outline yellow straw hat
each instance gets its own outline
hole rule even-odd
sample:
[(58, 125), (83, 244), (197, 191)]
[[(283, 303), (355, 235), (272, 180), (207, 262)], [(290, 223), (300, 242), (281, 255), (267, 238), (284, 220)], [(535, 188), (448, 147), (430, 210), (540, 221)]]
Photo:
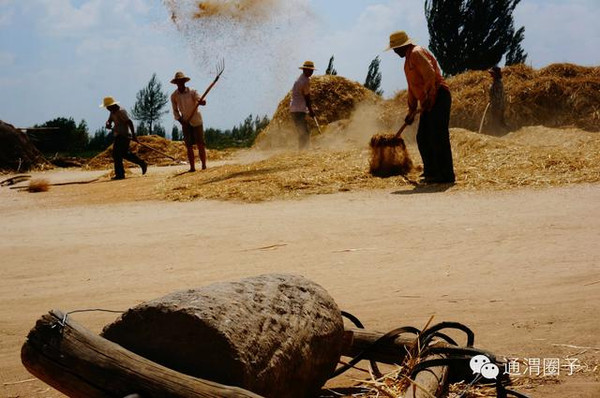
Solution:
[(102, 108), (106, 107), (106, 108), (113, 105), (119, 104), (119, 102), (115, 100), (112, 96), (106, 96), (108, 97), (104, 97), (103, 102), (99, 107)]
[(389, 46), (386, 50), (386, 51), (397, 48), (403, 47), (410, 44), (414, 44), (413, 43), (412, 41), (404, 31), (396, 31), (390, 35), (390, 41)]
[(306, 60), (308, 61), (303, 62), (305, 63), (298, 69), (307, 69), (316, 70), (315, 66), (313, 61)]
[(185, 76), (184, 72), (180, 71), (179, 71), (177, 72), (176, 72), (174, 77), (170, 82), (173, 84), (177, 84), (177, 81), (182, 80), (185, 82), (189, 81), (190, 79), (189, 77)]

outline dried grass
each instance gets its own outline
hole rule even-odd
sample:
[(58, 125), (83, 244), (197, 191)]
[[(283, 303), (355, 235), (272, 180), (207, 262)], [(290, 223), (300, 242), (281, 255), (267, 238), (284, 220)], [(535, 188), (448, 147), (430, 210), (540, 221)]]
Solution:
[(377, 134), (372, 137), (370, 141), (371, 155), (369, 166), (369, 170), (370, 174), (380, 177), (387, 177), (395, 175), (407, 175), (413, 171), (413, 163), (407, 150), (406, 144), (403, 139), (395, 134)]
[(39, 192), (44, 192), (48, 191), (50, 186), (49, 182), (45, 179), (31, 179), (26, 191), (34, 193)]
[[(404, 176), (393, 177), (385, 179), (373, 177), (369, 174), (369, 152), (366, 142), (363, 147), (337, 151), (325, 149), (303, 152), (290, 152), (276, 153), (265, 159), (248, 164), (234, 164), (209, 169), (200, 173), (190, 173), (168, 179), (160, 186), (161, 196), (174, 200), (191, 200), (196, 198), (255, 202), (282, 199), (295, 199), (316, 194), (328, 194), (343, 191), (358, 191), (378, 189), (396, 190), (413, 188)], [(451, 129), (451, 138), (457, 182), (450, 190), (498, 190), (522, 187), (548, 187), (576, 183), (600, 183), (600, 135), (575, 129), (561, 130), (542, 127), (529, 127), (500, 138), (482, 135), (462, 129)], [(420, 159), (415, 145), (408, 143), (407, 149), (413, 159)], [(420, 171), (417, 164), (413, 173)], [(411, 174), (409, 178), (415, 179), (417, 175)]]
[[(378, 104), (383, 101), (380, 97), (360, 84), (340, 76), (328, 75), (311, 77), (311, 97), (315, 114), (320, 125), (325, 126), (338, 121), (349, 119), (359, 104)], [(257, 137), (255, 147), (262, 150), (278, 148), (295, 148), (298, 144), (289, 110), (291, 97), (291, 90), (280, 102), (268, 126)], [(310, 121), (311, 135), (319, 134), (316, 125)]]
[[(552, 64), (540, 70), (535, 70), (524, 65), (516, 65), (503, 68), (503, 79), (506, 96), (506, 121), (513, 131), (525, 126), (540, 125), (551, 127), (573, 126), (589, 131), (600, 131), (600, 67), (585, 67), (566, 63), (564, 64)], [(447, 79), (453, 98), (451, 120), (451, 126), (477, 131), (486, 106), (489, 101), (488, 90), (492, 80), (486, 71), (470, 71)], [(384, 114), (388, 122), (398, 123), (397, 109), (406, 109), (406, 92), (402, 91), (385, 105)]]
[[(187, 161), (186, 149), (183, 141), (173, 141), (154, 135), (142, 136), (138, 137), (139, 141), (171, 156), (178, 160), (175, 161), (150, 149), (131, 141), (130, 150), (151, 165), (160, 166), (164, 166), (175, 165)], [(88, 169), (108, 169), (113, 167), (112, 149), (112, 145), (89, 161), (84, 167)], [(207, 150), (207, 159), (210, 161), (228, 159), (236, 150), (228, 149), (230, 150)], [(197, 149), (195, 153), (197, 157)], [(125, 162), (126, 166), (129, 163)]]

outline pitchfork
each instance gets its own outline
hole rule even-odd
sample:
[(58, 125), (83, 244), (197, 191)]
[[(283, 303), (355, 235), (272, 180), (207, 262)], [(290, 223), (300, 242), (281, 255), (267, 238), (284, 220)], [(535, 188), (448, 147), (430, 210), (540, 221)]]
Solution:
[(190, 115), (186, 120), (188, 122), (193, 116), (200, 105), (201, 102), (203, 102), (207, 95), (217, 82), (224, 71), (225, 69), (225, 62), (223, 58), (217, 65), (216, 70), (216, 76), (212, 83), (210, 84), (194, 108)]

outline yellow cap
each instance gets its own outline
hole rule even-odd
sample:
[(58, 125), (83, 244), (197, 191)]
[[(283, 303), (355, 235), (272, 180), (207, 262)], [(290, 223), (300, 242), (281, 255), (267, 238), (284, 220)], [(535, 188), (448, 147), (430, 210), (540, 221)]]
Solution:
[(103, 102), (99, 107), (101, 108), (106, 107), (113, 106), (111, 105), (119, 104), (119, 102), (115, 100), (112, 96), (106, 96), (108, 97), (104, 97)]
[(402, 31), (398, 31), (393, 33), (390, 35), (390, 40), (389, 47), (385, 51), (389, 50), (406, 46), (406, 45), (413, 44), (413, 43), (406, 33), (406, 32)]
[(307, 69), (316, 70), (315, 66), (313, 61), (308, 60), (304, 62), (304, 64), (298, 69)]

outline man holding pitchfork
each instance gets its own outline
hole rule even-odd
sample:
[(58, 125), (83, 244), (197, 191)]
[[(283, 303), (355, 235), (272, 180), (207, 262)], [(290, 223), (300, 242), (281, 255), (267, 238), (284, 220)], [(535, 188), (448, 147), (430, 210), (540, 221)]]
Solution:
[(202, 99), (196, 90), (186, 87), (185, 83), (191, 79), (179, 70), (171, 81), (172, 84), (177, 84), (177, 89), (171, 94), (171, 102), (175, 120), (181, 123), (188, 159), (190, 166), (190, 172), (195, 172), (195, 159), (193, 145), (197, 144), (200, 159), (202, 164), (202, 170), (206, 169), (206, 155), (202, 117), (198, 109), (199, 105), (205, 106), (207, 102)]

